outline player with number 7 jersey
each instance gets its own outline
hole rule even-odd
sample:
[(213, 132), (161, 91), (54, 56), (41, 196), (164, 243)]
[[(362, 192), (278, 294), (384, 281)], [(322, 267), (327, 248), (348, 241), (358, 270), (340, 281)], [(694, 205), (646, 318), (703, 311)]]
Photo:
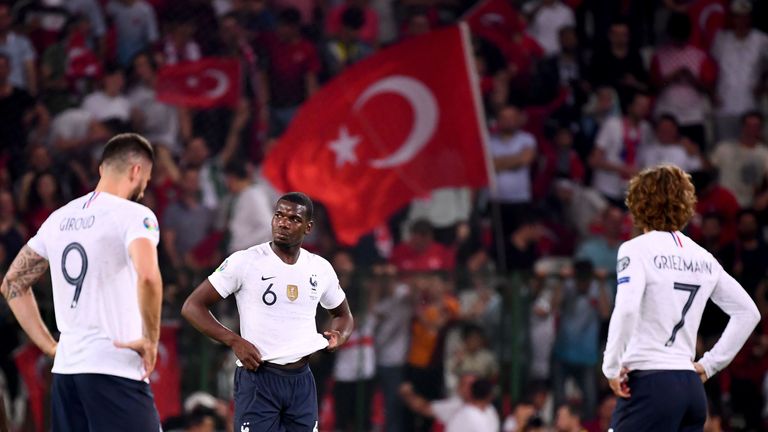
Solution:
[[(159, 241), (159, 229), (154, 212), (137, 202), (141, 198), (149, 180), (155, 152), (147, 140), (137, 134), (120, 134), (111, 139), (104, 149), (100, 168), (101, 178), (94, 191), (75, 199), (52, 213), (15, 259), (3, 280), (2, 291), (13, 313), (32, 341), (47, 355), (54, 357), (51, 399), (51, 429), (56, 432), (135, 431), (158, 431), (161, 425), (148, 380), (155, 363), (159, 338), (162, 283), (158, 266), (156, 247)], [(60, 335), (57, 342), (43, 323), (31, 287), (49, 267), (50, 271), (56, 322)]]
[[(760, 320), (760, 315), (753, 301), (737, 281), (727, 273), (712, 255), (681, 232), (694, 212), (695, 192), (689, 176), (675, 166), (660, 166), (642, 172), (631, 180), (627, 200), (635, 224), (644, 234), (622, 244), (618, 251), (617, 280), (618, 284), (614, 310), (611, 319), (602, 369), (616, 395), (620, 397), (611, 424), (615, 432), (702, 430), (706, 417), (707, 404), (702, 383), (729, 364)], [(709, 298), (731, 317), (718, 343), (695, 362), (698, 329), (706, 305)]]

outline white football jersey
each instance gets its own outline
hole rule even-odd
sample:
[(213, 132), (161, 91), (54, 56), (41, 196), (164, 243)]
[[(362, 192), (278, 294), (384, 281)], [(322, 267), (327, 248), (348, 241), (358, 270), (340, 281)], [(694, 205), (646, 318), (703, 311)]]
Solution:
[(137, 275), (127, 250), (132, 241), (139, 238), (148, 238), (156, 246), (159, 241), (159, 228), (154, 213), (143, 205), (103, 192), (93, 192), (85, 196), (75, 199), (51, 214), (28, 244), (31, 249), (49, 261), (57, 327), (61, 333), (52, 371), (61, 374), (92, 373), (105, 374), (139, 380), (144, 372), (142, 359), (135, 351), (114, 347), (113, 342), (127, 342), (142, 338), (142, 321), (138, 304)]
[(712, 255), (680, 232), (653, 231), (626, 242), (619, 248), (617, 270), (618, 285), (614, 311), (611, 319), (603, 366), (605, 377), (616, 378), (622, 366), (631, 370), (693, 370), (698, 329), (708, 298), (730, 316), (729, 322), (717, 344), (699, 360), (709, 377), (727, 366), (740, 349), (761, 318), (756, 305), (739, 283), (726, 272)]
[(335, 309), (346, 298), (330, 262), (301, 248), (297, 262), (291, 265), (284, 262), (275, 254), (268, 242), (232, 254), (207, 278), (223, 299), (234, 293), (240, 318), (240, 333), (242, 337), (255, 345), (261, 353), (262, 360), (278, 364), (289, 364), (328, 346), (328, 342), (317, 330), (315, 318), (318, 303), (326, 309)]

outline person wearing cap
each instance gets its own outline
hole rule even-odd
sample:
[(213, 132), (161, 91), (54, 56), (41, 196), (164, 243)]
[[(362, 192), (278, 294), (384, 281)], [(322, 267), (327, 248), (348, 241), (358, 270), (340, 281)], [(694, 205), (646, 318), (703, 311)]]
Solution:
[(716, 59), (719, 68), (715, 102), (716, 107), (715, 116), (716, 133), (718, 140), (738, 138), (740, 127), (740, 118), (744, 113), (757, 107), (755, 91), (768, 59), (768, 35), (753, 27), (751, 18), (752, 4), (749, 0), (733, 0), (729, 8), (730, 29), (724, 29), (716, 36), (712, 49), (712, 56)]

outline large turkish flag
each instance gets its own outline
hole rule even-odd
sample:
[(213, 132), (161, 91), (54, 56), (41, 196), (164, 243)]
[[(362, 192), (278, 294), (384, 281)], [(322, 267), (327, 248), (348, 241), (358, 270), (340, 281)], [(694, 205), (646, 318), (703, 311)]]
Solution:
[(433, 32), (386, 49), (348, 69), (306, 102), (264, 162), (264, 174), (279, 191), (299, 190), (322, 202), (328, 209), (332, 225), (340, 243), (352, 244), (414, 198), (425, 195), (435, 188), (457, 186), (482, 187), (488, 183), (488, 166), (484, 143), (484, 121), (466, 28), (462, 25)]
[(231, 58), (206, 58), (193, 62), (189, 62), (171, 65), (160, 68), (157, 75), (156, 90), (158, 100), (169, 104), (197, 108), (210, 108), (218, 106), (236, 107), (240, 95), (241, 71), (239, 60)]

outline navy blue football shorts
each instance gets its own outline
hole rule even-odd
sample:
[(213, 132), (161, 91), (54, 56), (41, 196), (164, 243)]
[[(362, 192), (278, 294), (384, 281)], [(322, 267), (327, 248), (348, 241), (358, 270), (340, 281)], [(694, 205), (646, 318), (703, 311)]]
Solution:
[(254, 372), (241, 367), (236, 368), (234, 383), (235, 409), (234, 431), (263, 432), (310, 432), (317, 431), (318, 407), (314, 377), (308, 365), (292, 370), (279, 369), (264, 363)]
[(681, 370), (656, 370), (654, 371), (635, 371), (629, 373), (628, 385), (632, 396), (627, 399), (619, 398), (617, 405), (612, 418), (610, 431), (617, 432), (702, 432), (707, 414), (707, 403), (704, 387), (696, 372)]
[(51, 399), (52, 413), (51, 424), (53, 432), (132, 432), (141, 431), (156, 432), (162, 430), (158, 413), (149, 384), (145, 382), (104, 374), (54, 374)]

